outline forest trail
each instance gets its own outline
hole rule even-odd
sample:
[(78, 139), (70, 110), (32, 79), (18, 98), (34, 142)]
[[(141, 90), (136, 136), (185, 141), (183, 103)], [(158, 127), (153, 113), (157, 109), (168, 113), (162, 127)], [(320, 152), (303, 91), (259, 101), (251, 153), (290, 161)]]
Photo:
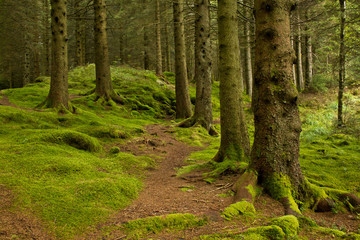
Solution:
[[(206, 215), (210, 219), (216, 221), (222, 221), (219, 211), (231, 204), (232, 197), (223, 198), (217, 195), (226, 192), (232, 187), (228, 183), (230, 179), (220, 179), (214, 184), (209, 184), (203, 181), (200, 174), (195, 174), (184, 177), (176, 177), (176, 169), (186, 165), (185, 161), (191, 152), (197, 151), (202, 148), (191, 146), (184, 143), (177, 141), (173, 135), (173, 129), (169, 126), (157, 124), (155, 125), (150, 125), (146, 127), (147, 134), (139, 138), (133, 139), (125, 145), (119, 146), (123, 152), (130, 152), (135, 155), (159, 156), (163, 157), (159, 160), (157, 167), (148, 171), (143, 189), (138, 198), (132, 202), (132, 204), (111, 217), (105, 224), (99, 225), (95, 231), (81, 238), (82, 239), (99, 239), (102, 228), (112, 226), (119, 226), (127, 221), (154, 216), (165, 215), (175, 213), (188, 213), (200, 216)], [(119, 239), (124, 233), (115, 231), (111, 235), (111, 239)], [(166, 237), (163, 239), (171, 239)]]

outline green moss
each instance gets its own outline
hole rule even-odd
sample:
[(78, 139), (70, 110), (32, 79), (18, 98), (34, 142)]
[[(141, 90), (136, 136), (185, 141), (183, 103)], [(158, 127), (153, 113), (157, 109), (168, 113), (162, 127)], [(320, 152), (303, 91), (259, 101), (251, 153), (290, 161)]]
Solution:
[(245, 235), (250, 234), (255, 234), (260, 235), (269, 239), (274, 240), (281, 240), (285, 239), (285, 235), (286, 236), (282, 229), (279, 226), (273, 225), (269, 226), (265, 226), (253, 228), (249, 228), (246, 232)]
[(241, 201), (234, 204), (231, 204), (229, 207), (225, 208), (221, 215), (224, 218), (227, 220), (231, 220), (242, 215), (252, 216), (254, 215), (256, 211), (252, 203), (250, 203), (246, 201)]
[(265, 180), (264, 185), (265, 188), (274, 199), (279, 200), (286, 198), (288, 199), (290, 206), (291, 209), (300, 214), (302, 214), (301, 213), (294, 199), (292, 189), (292, 185), (290, 181), (289, 177), (279, 174), (274, 173), (271, 177), (269, 177)]
[(157, 233), (165, 229), (172, 230), (180, 230), (190, 228), (202, 226), (207, 223), (206, 219), (200, 218), (195, 216), (191, 214), (170, 214), (170, 215), (150, 217), (142, 219), (135, 220), (126, 223), (121, 226), (126, 232), (130, 233), (132, 239), (138, 239), (149, 233)]
[(101, 146), (97, 139), (89, 136), (85, 134), (73, 131), (67, 130), (58, 130), (56, 131), (52, 130), (50, 134), (46, 134), (41, 138), (45, 141), (60, 144), (62, 143), (67, 144), (78, 149), (84, 150), (92, 152), (97, 152), (101, 150)]
[(276, 225), (280, 227), (282, 227), (281, 228), (287, 237), (293, 237), (297, 235), (299, 230), (299, 223), (296, 217), (292, 215), (288, 215), (284, 216), (272, 219), (271, 222), (272, 225)]
[(118, 147), (113, 147), (110, 149), (110, 153), (112, 154), (116, 154), (120, 152), (120, 148)]

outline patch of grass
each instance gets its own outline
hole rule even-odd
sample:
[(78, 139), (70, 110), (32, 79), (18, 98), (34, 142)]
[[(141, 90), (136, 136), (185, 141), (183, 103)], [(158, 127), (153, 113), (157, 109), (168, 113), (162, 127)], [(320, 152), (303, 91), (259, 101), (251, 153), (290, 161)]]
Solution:
[(129, 233), (132, 236), (127, 236), (133, 239), (139, 239), (143, 238), (145, 234), (152, 233), (157, 233), (163, 230), (181, 230), (189, 228), (199, 227), (204, 225), (207, 223), (207, 219), (197, 217), (191, 214), (171, 214), (169, 215), (152, 217), (131, 221), (126, 223), (121, 226), (125, 232)]

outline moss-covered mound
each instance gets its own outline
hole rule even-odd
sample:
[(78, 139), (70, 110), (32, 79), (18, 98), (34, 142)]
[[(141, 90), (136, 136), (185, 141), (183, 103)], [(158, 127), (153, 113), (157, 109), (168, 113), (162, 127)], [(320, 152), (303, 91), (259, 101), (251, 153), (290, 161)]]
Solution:
[(296, 217), (292, 215), (288, 215), (276, 218), (275, 218), (271, 220), (271, 224), (274, 225), (279, 226), (283, 231), (287, 237), (291, 238), (297, 235), (299, 231), (299, 223)]
[(256, 211), (252, 203), (245, 201), (241, 201), (236, 203), (235, 203), (224, 209), (223, 213), (222, 211), (222, 215), (226, 220), (230, 220), (239, 216), (243, 215), (252, 216), (254, 215)]

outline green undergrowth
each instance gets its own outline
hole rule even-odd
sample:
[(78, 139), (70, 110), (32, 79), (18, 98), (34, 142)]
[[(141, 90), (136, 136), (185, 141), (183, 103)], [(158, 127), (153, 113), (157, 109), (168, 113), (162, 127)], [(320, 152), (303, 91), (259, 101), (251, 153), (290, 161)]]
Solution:
[(183, 230), (202, 226), (206, 224), (207, 220), (204, 218), (197, 217), (191, 214), (169, 214), (171, 215), (158, 216), (135, 220), (126, 223), (121, 225), (122, 230), (128, 234), (127, 239), (144, 239), (144, 236), (151, 233), (158, 233), (162, 231), (166, 231)]
[(155, 76), (153, 72), (136, 70), (129, 68), (112, 68), (112, 75), (115, 89), (125, 101), (124, 106), (112, 105), (103, 105), (95, 100), (93, 95), (85, 95), (95, 87), (95, 69), (93, 64), (85, 67), (73, 69), (69, 74), (69, 92), (76, 110), (75, 114), (59, 114), (51, 109), (31, 110), (46, 99), (49, 89), (49, 78), (42, 77), (23, 88), (3, 90), (2, 94), (6, 95), (10, 102), (23, 109), (4, 106), (0, 106), (0, 184), (4, 184), (12, 189), (16, 196), (16, 206), (27, 211), (29, 210), (43, 219), (58, 239), (71, 239), (74, 235), (79, 234), (90, 225), (97, 223), (127, 205), (136, 198), (142, 187), (142, 179), (146, 170), (156, 167), (155, 160), (157, 156), (138, 156), (120, 152), (118, 145), (144, 133), (144, 125), (163, 122), (157, 118), (173, 114), (174, 104), (174, 94), (173, 87)]
[[(302, 113), (303, 131), (301, 135), (300, 160), (301, 166), (304, 173), (308, 178), (310, 182), (323, 187), (335, 188), (360, 194), (360, 136), (356, 134), (356, 129), (360, 127), (359, 122), (351, 126), (346, 126), (343, 128), (336, 128), (337, 105), (332, 103), (324, 109), (320, 109), (314, 110), (309, 107), (302, 109)], [(350, 130), (351, 128), (355, 130)]]
[(256, 211), (252, 203), (245, 201), (241, 201), (230, 205), (229, 207), (225, 208), (223, 212), (222, 213), (223, 218), (227, 220), (231, 220), (235, 218), (237, 218), (241, 216), (248, 216), (252, 217), (255, 215)]

